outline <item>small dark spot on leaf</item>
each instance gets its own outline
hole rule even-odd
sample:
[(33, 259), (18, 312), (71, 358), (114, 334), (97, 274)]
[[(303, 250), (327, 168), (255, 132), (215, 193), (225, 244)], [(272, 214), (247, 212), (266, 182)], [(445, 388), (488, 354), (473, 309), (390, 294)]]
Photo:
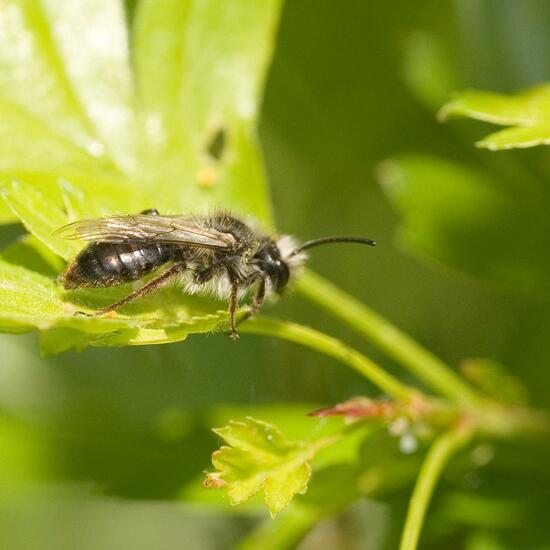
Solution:
[(221, 160), (227, 145), (227, 135), (226, 130), (222, 127), (220, 127), (212, 134), (208, 142), (206, 149), (207, 152), (210, 157), (218, 161)]

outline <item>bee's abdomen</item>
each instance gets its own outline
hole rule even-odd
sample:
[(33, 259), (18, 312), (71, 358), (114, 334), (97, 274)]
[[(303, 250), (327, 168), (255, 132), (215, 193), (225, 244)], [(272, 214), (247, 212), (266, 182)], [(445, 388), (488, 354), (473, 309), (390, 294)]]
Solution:
[(83, 287), (104, 287), (117, 285), (141, 278), (159, 267), (171, 259), (171, 248), (166, 245), (149, 244), (145, 245), (129, 243), (117, 244), (98, 242), (90, 245), (82, 251), (68, 267), (61, 277), (64, 288), (68, 289)]

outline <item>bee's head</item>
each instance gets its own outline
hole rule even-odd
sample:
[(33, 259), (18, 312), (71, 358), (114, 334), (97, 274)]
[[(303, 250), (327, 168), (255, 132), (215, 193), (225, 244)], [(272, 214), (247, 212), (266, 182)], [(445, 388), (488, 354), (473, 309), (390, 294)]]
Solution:
[(278, 284), (274, 284), (274, 288), (278, 294), (282, 293), (287, 286), (289, 282), (302, 272), (305, 263), (307, 259), (306, 253), (292, 254), (292, 252), (296, 250), (297, 244), (296, 240), (292, 237), (288, 235), (283, 235), (278, 237), (272, 247), (275, 251), (275, 255), (278, 260), (279, 272)]
[(305, 260), (305, 255), (288, 259), (287, 256), (295, 247), (295, 242), (290, 237), (284, 236), (274, 241), (270, 241), (256, 253), (255, 258), (261, 268), (266, 274), (271, 284), (273, 289), (277, 294), (281, 294), (287, 286), (290, 280), (295, 274), (295, 266), (302, 265)]
[(279, 294), (283, 291), (287, 284), (290, 277), (290, 272), (287, 263), (282, 259), (279, 248), (274, 243), (270, 243), (261, 249), (256, 255), (256, 259), (270, 281), (274, 290)]
[(307, 257), (305, 250), (317, 246), (331, 243), (346, 242), (365, 244), (373, 246), (377, 243), (373, 240), (361, 237), (341, 237), (337, 236), (329, 237), (324, 237), (306, 242), (300, 245), (291, 237), (287, 235), (283, 235), (275, 241), (270, 241), (258, 251), (255, 257), (258, 262), (267, 275), (272, 284), (274, 290), (280, 295), (287, 286), (290, 279), (292, 279), (302, 271)]

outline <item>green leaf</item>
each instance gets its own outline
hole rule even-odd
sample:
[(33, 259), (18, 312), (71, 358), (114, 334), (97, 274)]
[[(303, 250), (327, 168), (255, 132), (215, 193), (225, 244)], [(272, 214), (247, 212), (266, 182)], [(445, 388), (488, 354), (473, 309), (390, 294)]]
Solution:
[[(125, 309), (115, 320), (73, 315), (76, 310), (88, 312), (115, 301), (131, 291), (129, 284), (115, 289), (98, 289), (64, 292), (52, 280), (63, 267), (51, 254), (70, 261), (83, 245), (58, 238), (53, 231), (72, 220), (118, 213), (131, 213), (154, 207), (165, 213), (196, 213), (217, 207), (230, 208), (271, 225), (271, 213), (256, 129), (264, 77), (271, 57), (281, 0), (270, 0), (252, 5), (244, 0), (224, 4), (210, 0), (143, 0), (137, 6), (130, 36), (122, 0), (88, 0), (68, 5), (60, 0), (5, 0), (0, 6), (0, 186), (3, 199), (0, 209), (0, 223), (20, 220), (33, 237), (4, 250), (1, 285), (4, 290), (3, 331), (40, 329), (42, 351), (49, 353), (92, 345), (111, 345), (161, 343), (183, 340), (189, 333), (216, 330), (227, 326), (226, 304), (183, 295), (181, 291), (168, 288)], [(32, 308), (14, 295), (37, 297)], [(18, 281), (17, 263), (25, 276)], [(212, 141), (222, 145), (213, 153)]]
[(231, 446), (223, 446), (212, 455), (212, 462), (217, 471), (206, 476), (205, 485), (211, 487), (226, 487), (232, 506), (246, 501), (260, 490), (264, 491), (266, 502), (272, 517), (284, 509), (296, 494), (304, 494), (312, 471), (309, 462), (315, 453), (315, 448), (299, 442), (289, 442), (280, 431), (271, 424), (248, 417), (242, 422), (232, 421), (226, 426), (213, 431)]
[(315, 480), (307, 494), (294, 500), (284, 512), (274, 520), (268, 519), (261, 523), (240, 543), (239, 548), (243, 550), (252, 550), (258, 548), (273, 550), (298, 548), (300, 542), (313, 527), (325, 518), (336, 515), (341, 513), (361, 496), (358, 490), (357, 483), (358, 469), (356, 465), (336, 465), (315, 471)]
[[(23, 179), (36, 182), (44, 192), (50, 191), (60, 177), (70, 179), (84, 175), (92, 182), (107, 175), (100, 162), (81, 150), (77, 145), (55, 134), (40, 121), (30, 117), (13, 104), (6, 103), (0, 95), (0, 182), (7, 183), (14, 179)], [(0, 206), (0, 222), (6, 223), (13, 222), (16, 218), (3, 202)]]
[[(135, 21), (134, 46), (137, 85), (143, 106), (142, 117), (149, 144), (145, 178), (148, 185), (155, 185), (172, 208), (188, 209), (190, 203), (200, 210), (222, 205), (252, 215), (269, 224), (271, 216), (260, 154), (256, 136), (256, 125), (265, 71), (270, 59), (281, 0), (267, 0), (253, 4), (244, 0), (222, 3), (213, 1), (145, 0), (139, 3)], [(220, 159), (213, 158), (208, 152), (210, 143), (220, 129), (224, 131), (227, 143)]]
[(41, 322), (45, 323), (54, 318), (64, 316), (62, 301), (56, 299), (55, 286), (52, 280), (27, 269), (0, 261), (0, 325), (3, 330), (10, 331), (14, 328), (26, 328), (34, 326)]
[[(387, 429), (379, 429), (359, 433), (363, 439), (363, 452), (350, 463), (346, 462), (336, 463), (320, 468), (316, 457), (314, 473), (315, 482), (305, 495), (298, 497), (292, 501), (287, 510), (273, 521), (269, 520), (262, 523), (241, 542), (241, 548), (262, 548), (284, 549), (296, 548), (309, 530), (325, 518), (342, 513), (355, 501), (364, 496), (382, 501), (401, 491), (412, 484), (417, 474), (420, 462), (420, 456), (410, 456), (405, 460), (397, 445), (396, 438), (390, 436)], [(341, 441), (333, 447), (341, 447)]]
[(41, 347), (43, 354), (57, 353), (73, 348), (81, 350), (88, 345), (103, 346), (136, 345), (167, 343), (184, 340), (188, 334), (211, 331), (227, 327), (227, 312), (213, 309), (208, 301), (197, 298), (187, 303), (177, 303), (174, 289), (164, 289), (153, 301), (149, 299), (133, 306), (134, 316), (119, 315), (115, 318), (75, 315), (78, 309), (89, 313), (106, 302), (110, 303), (130, 290), (126, 289), (113, 289), (108, 296), (103, 296), (103, 301), (91, 291), (66, 293), (49, 277), (0, 259), (0, 330), (6, 332), (26, 332), (38, 328), (41, 333)]
[(13, 181), (10, 185), (6, 185), (1, 188), (2, 196), (15, 215), (19, 218), (29, 232), (46, 245), (57, 255), (67, 260), (75, 256), (79, 251), (81, 247), (77, 242), (66, 240), (55, 235), (54, 231), (68, 222), (66, 214), (58, 207), (33, 186), (19, 181)]
[(36, 328), (43, 330), (62, 327), (69, 327), (93, 334), (106, 334), (122, 329), (133, 328), (137, 324), (129, 319), (115, 319), (81, 316), (74, 316), (75, 306), (64, 301), (56, 284), (49, 278), (19, 266), (0, 260), (0, 329), (6, 332), (23, 332)]
[(405, 155), (380, 165), (379, 177), (383, 190), (393, 205), (403, 216), (403, 223), (400, 229), (400, 241), (408, 248), (475, 275), (524, 290), (548, 293), (550, 289), (550, 262), (545, 252), (550, 245), (550, 228), (545, 198), (504, 189), (502, 183), (488, 173), (456, 163), (425, 155)]
[[(211, 331), (226, 326), (227, 314), (224, 310), (209, 314), (209, 305), (198, 302), (188, 307), (177, 304), (170, 310), (167, 305), (174, 303), (173, 290), (166, 289), (153, 307), (161, 309), (166, 305), (165, 312), (156, 315), (146, 310), (147, 304), (135, 306), (141, 314), (133, 317), (119, 315), (115, 318), (97, 317), (85, 315), (75, 315), (76, 306), (67, 300), (67, 293), (63, 292), (53, 280), (30, 270), (0, 260), (0, 330), (7, 332), (24, 332), (34, 329), (41, 330), (41, 348), (44, 353), (56, 353), (72, 348), (81, 349), (87, 345), (138, 345), (182, 341), (191, 333)], [(82, 310), (90, 311), (90, 305), (97, 305), (96, 297), (80, 297)]]
[(516, 95), (506, 95), (482, 91), (467, 90), (461, 93), (439, 111), (439, 119), (444, 120), (452, 116), (462, 116), (510, 127), (504, 130), (491, 134), (476, 144), (479, 146), (494, 150), (531, 147), (543, 144), (550, 144), (550, 86), (545, 85), (529, 89)]
[[(45, 132), (58, 137), (59, 143), (63, 143), (74, 152), (81, 150), (80, 154), (96, 156), (102, 147), (94, 136), (88, 120), (82, 116), (82, 106), (67, 76), (65, 63), (60, 57), (55, 38), (52, 33), (47, 11), (48, 2), (35, 2), (31, 0), (4, 0), (1, 7), (0, 30), (0, 96), (12, 104), (8, 112), (13, 112), (14, 105), (18, 107), (15, 114), (35, 124), (40, 124)], [(16, 139), (24, 138), (32, 142), (33, 134), (12, 136)], [(28, 160), (33, 162), (37, 156), (33, 154)]]
[(81, 248), (83, 244), (59, 238), (54, 231), (76, 218), (100, 216), (114, 212), (117, 204), (122, 210), (133, 212), (151, 203), (142, 193), (136, 192), (124, 181), (105, 181), (97, 180), (92, 187), (86, 182), (77, 179), (61, 180), (57, 184), (43, 185), (32, 183), (28, 180), (14, 180), (4, 185), (0, 184), (0, 191), (5, 202), (30, 233), (47, 246), (53, 252), (66, 260), (72, 259)]
[(82, 108), (84, 117), (97, 139), (97, 153), (114, 164), (117, 170), (130, 174), (139, 174), (139, 158), (141, 150), (141, 135), (138, 130), (129, 47), (123, 3), (119, 1), (107, 0), (82, 0), (77, 3), (67, 3), (62, 0), (47, 0), (43, 3), (50, 32), (65, 74)]
[(58, 256), (53, 253), (42, 243), (32, 235), (26, 234), (12, 243), (0, 253), (0, 257), (7, 262), (15, 265), (19, 265), (26, 268), (31, 271), (53, 278), (63, 270), (64, 263)]

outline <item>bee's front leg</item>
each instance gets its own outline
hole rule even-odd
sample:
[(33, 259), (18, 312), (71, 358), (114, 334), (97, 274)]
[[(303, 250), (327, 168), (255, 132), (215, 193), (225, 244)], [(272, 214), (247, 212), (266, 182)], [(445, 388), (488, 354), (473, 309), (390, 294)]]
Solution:
[[(256, 272), (243, 281), (236, 279), (230, 279), (231, 283), (231, 293), (230, 297), (229, 310), (231, 333), (231, 338), (235, 340), (239, 338), (237, 331), (237, 325), (252, 316), (257, 314), (264, 302), (265, 298), (266, 284), (265, 275), (260, 272)], [(240, 286), (247, 287), (253, 284), (258, 279), (260, 280), (259, 285), (248, 312), (245, 313), (237, 323), (236, 314), (238, 307), (238, 291)]]
[(230, 335), (233, 340), (238, 340), (239, 336), (237, 332), (236, 316), (236, 312), (238, 307), (238, 294), (239, 284), (236, 282), (232, 282), (231, 286), (231, 290), (229, 308), (229, 312), (231, 333)]
[(266, 284), (265, 274), (258, 272), (253, 275), (244, 282), (246, 286), (252, 285), (258, 278), (260, 282), (251, 304), (248, 310), (236, 323), (237, 326), (244, 321), (257, 314), (260, 310), (265, 300)]
[(256, 293), (254, 296), (250, 309), (250, 316), (254, 316), (259, 312), (262, 307), (265, 300), (266, 284), (266, 280), (264, 275), (260, 273), (257, 276), (260, 280)]

